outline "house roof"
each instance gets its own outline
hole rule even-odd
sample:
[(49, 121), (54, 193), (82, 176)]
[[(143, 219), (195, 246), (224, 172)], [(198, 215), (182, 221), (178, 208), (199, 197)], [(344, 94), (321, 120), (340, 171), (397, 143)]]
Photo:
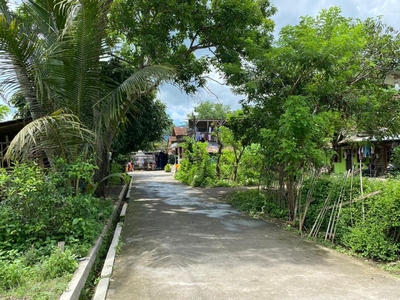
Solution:
[(8, 136), (10, 140), (11, 139), (27, 124), (32, 120), (29, 119), (19, 119), (15, 120), (12, 120), (0, 123), (0, 141), (1, 141), (5, 140), (5, 136)]
[(341, 141), (340, 140), (339, 144), (356, 143), (367, 142), (386, 141), (395, 141), (400, 140), (400, 135), (383, 137), (379, 139), (375, 137), (366, 136), (360, 135), (354, 135), (356, 136), (351, 136), (347, 137)]
[(30, 122), (30, 120), (24, 119), (15, 119), (17, 120), (13, 120), (2, 122), (0, 122), (0, 133), (5, 133), (10, 131), (14, 131), (15, 129), (19, 130), (23, 127)]
[(175, 127), (174, 126), (172, 135), (175, 136), (183, 136), (187, 135), (187, 128), (185, 127)]

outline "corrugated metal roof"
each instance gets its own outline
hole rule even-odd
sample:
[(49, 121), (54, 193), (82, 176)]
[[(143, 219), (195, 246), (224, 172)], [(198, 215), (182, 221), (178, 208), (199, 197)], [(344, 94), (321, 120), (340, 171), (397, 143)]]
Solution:
[(351, 143), (366, 142), (387, 141), (389, 141), (400, 140), (400, 136), (399, 135), (393, 136), (383, 137), (379, 139), (374, 137), (364, 136), (354, 135), (356, 136), (351, 136), (347, 137), (338, 143), (341, 144)]

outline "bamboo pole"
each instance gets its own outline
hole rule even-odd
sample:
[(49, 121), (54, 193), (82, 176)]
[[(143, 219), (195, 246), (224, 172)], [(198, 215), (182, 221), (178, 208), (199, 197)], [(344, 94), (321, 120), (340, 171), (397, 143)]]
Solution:
[[(363, 196), (363, 188), (362, 173), (362, 163), (360, 159), (360, 188), (361, 196)], [(365, 220), (365, 213), (364, 200), (362, 203), (362, 210), (363, 220)]]

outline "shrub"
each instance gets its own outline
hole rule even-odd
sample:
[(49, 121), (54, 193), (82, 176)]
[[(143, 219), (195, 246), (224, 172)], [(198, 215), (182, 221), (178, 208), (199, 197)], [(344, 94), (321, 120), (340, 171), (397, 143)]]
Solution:
[[(363, 256), (378, 260), (389, 261), (397, 260), (400, 250), (400, 181), (392, 179), (383, 181), (370, 180), (366, 182), (366, 193), (380, 190), (381, 193), (369, 198), (365, 199), (363, 204), (361, 201), (354, 203), (351, 209), (347, 207), (344, 213), (348, 217), (351, 212), (354, 224), (343, 233), (342, 242), (344, 245)], [(361, 208), (364, 203), (364, 209)], [(363, 209), (365, 213), (362, 213)]]
[(209, 153), (207, 151), (207, 143), (195, 142), (191, 139), (187, 139), (185, 146), (185, 158), (181, 160), (179, 170), (174, 177), (181, 182), (193, 186), (207, 186), (215, 180), (215, 164), (211, 160)]
[(121, 174), (121, 176), (114, 176), (110, 177), (110, 183), (113, 185), (123, 184), (124, 182), (124, 180), (122, 174), (128, 176), (130, 175), (125, 174), (124, 169), (124, 168), (121, 164), (112, 162), (114, 163), (111, 164), (111, 174)]
[(51, 279), (63, 276), (63, 275), (70, 274), (74, 272), (78, 265), (77, 261), (76, 261), (74, 256), (70, 250), (62, 251), (58, 248), (55, 248), (52, 252), (50, 256), (39, 266), (38, 271), (38, 275), (45, 280)]
[(238, 209), (246, 212), (253, 216), (260, 215), (267, 215), (274, 218), (282, 218), (288, 215), (287, 210), (282, 208), (272, 199), (265, 192), (252, 189), (253, 190), (241, 191), (230, 194), (227, 198), (227, 202), (233, 206)]
[(21, 260), (18, 259), (11, 262), (2, 260), (0, 260), (0, 290), (6, 290), (11, 289), (19, 285), (24, 283), (27, 277), (30, 270), (31, 269), (27, 268)]
[[(306, 219), (305, 224), (307, 228), (311, 228), (327, 197), (331, 200), (327, 205), (331, 207), (341, 194), (343, 198), (343, 204), (341, 210), (340, 218), (337, 224), (335, 236), (335, 242), (365, 257), (377, 260), (390, 261), (397, 259), (400, 251), (400, 181), (392, 179), (388, 180), (363, 179), (363, 186), (364, 196), (379, 190), (382, 193), (359, 200), (361, 187), (359, 177), (351, 178), (346, 181), (343, 177), (333, 176), (319, 178), (315, 184), (313, 195), (314, 200), (311, 204)], [(326, 231), (328, 223), (330, 217), (331, 209), (329, 209), (321, 225), (320, 232)], [(302, 193), (303, 199), (311, 187), (309, 180), (305, 180), (303, 184)]]
[(171, 172), (172, 170), (172, 168), (170, 164), (166, 164), (164, 168), (164, 171), (167, 172)]
[(27, 251), (32, 247), (43, 250), (43, 255), (49, 255), (49, 249), (59, 241), (68, 241), (70, 245), (82, 249), (82, 245), (90, 245), (102, 227), (105, 217), (110, 214), (113, 205), (112, 201), (97, 199), (93, 195), (80, 193), (74, 196), (74, 189), (68, 188), (65, 182), (69, 181), (68, 173), (74, 178), (86, 178), (80, 175), (72, 174), (72, 169), (64, 168), (63, 177), (59, 172), (45, 172), (35, 164), (22, 164), (15, 166), (14, 172), (8, 176), (6, 183), (7, 188), (2, 193), (7, 197), (0, 203), (0, 256), (6, 259), (10, 250), (15, 250), (21, 254)]

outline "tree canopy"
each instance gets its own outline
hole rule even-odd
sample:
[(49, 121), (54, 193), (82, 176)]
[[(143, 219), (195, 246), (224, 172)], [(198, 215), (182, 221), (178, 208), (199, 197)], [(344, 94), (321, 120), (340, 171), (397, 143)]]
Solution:
[(162, 149), (155, 149), (155, 143), (162, 141), (165, 135), (169, 134), (168, 130), (173, 125), (172, 121), (166, 111), (166, 105), (160, 101), (151, 96), (137, 104), (137, 110), (130, 110), (128, 113), (128, 120), (122, 125), (113, 142), (112, 150), (122, 154), (126, 154), (133, 151), (146, 150), (164, 150)]
[(269, 0), (223, 0), (193, 0), (189, 1), (177, 0), (160, 1), (154, 0), (119, 0), (112, 3), (111, 27), (114, 39), (121, 41), (123, 45), (121, 54), (139, 68), (157, 63), (168, 64), (175, 66), (177, 73), (175, 81), (185, 92), (194, 92), (200, 86), (204, 86), (206, 82), (205, 76), (213, 66), (220, 70), (222, 64), (241, 64), (249, 55), (254, 47), (261, 44), (267, 48), (272, 39), (273, 22), (270, 18), (276, 11), (275, 7), (271, 5)]
[(329, 150), (347, 135), (361, 132), (376, 136), (399, 134), (400, 129), (399, 116), (400, 98), (394, 96), (394, 90), (383, 84), (383, 79), (387, 73), (398, 66), (397, 54), (400, 48), (399, 32), (381, 23), (380, 18), (363, 20), (342, 17), (340, 8), (333, 7), (322, 11), (315, 17), (304, 16), (298, 25), (284, 27), (281, 31), (278, 39), (271, 48), (260, 47), (258, 52), (252, 58), (252, 63), (241, 69), (228, 65), (224, 66), (230, 83), (237, 86), (236, 91), (247, 95), (247, 100), (243, 102), (243, 106), (255, 111), (253, 123), (263, 124), (258, 138), (268, 156), (265, 162), (269, 168), (280, 172), (288, 190), (288, 199), (289, 209), (293, 214), (295, 199), (294, 188), (304, 171), (320, 167), (329, 163)]
[[(98, 168), (94, 180), (99, 183), (108, 173), (108, 157), (111, 144), (120, 123), (126, 116), (126, 112), (147, 92), (151, 92), (157, 87), (161, 80), (170, 78), (173, 69), (154, 65), (140, 69), (128, 67), (129, 73), (122, 81), (116, 81), (106, 73), (102, 66), (107, 65), (113, 49), (105, 42), (109, 34), (107, 25), (110, 14), (110, 1), (80, 0), (76, 2), (54, 1), (41, 0), (24, 2), (17, 14), (9, 10), (6, 1), (2, 0), (0, 7), (0, 37), (1, 63), (4, 67), (6, 77), (2, 84), (4, 92), (21, 92), (27, 104), (33, 121), (17, 135), (7, 152), (7, 156), (14, 159), (25, 158), (38, 147), (37, 151), (44, 151), (51, 162), (55, 156), (64, 154), (67, 161), (72, 161), (83, 155), (90, 158), (92, 152)], [(122, 61), (114, 55), (116, 60)]]
[(210, 101), (205, 101), (198, 104), (200, 105), (195, 106), (194, 111), (186, 116), (190, 119), (194, 118), (193, 114), (195, 114), (196, 118), (199, 119), (206, 119), (211, 120), (222, 119), (226, 119), (228, 115), (231, 111), (230, 105), (219, 103), (214, 103)]

